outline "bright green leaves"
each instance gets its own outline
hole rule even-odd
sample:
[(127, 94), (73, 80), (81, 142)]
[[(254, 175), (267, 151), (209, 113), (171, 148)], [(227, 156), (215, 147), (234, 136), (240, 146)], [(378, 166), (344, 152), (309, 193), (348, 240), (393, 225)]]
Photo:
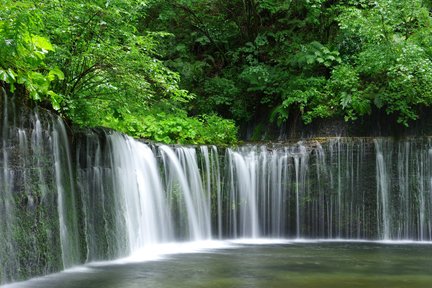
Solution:
[(9, 90), (14, 93), (17, 85), (24, 86), (30, 99), (37, 101), (47, 100), (51, 102), (54, 109), (59, 109), (62, 97), (56, 94), (51, 88), (51, 82), (63, 79), (63, 73), (57, 68), (51, 69), (46, 63), (46, 57), (49, 52), (55, 51), (54, 47), (48, 38), (40, 34), (43, 29), (42, 12), (35, 7), (33, 2), (29, 1), (2, 1), (3, 6), (0, 12), (0, 47), (0, 81), (9, 85)]
[(78, 125), (89, 126), (105, 126), (118, 129), (136, 137), (147, 137), (157, 141), (169, 143), (230, 143), (236, 140), (236, 128), (232, 121), (225, 120), (216, 116), (188, 117), (186, 109), (195, 95), (179, 87), (180, 75), (167, 68), (161, 60), (161, 51), (160, 40), (174, 36), (165, 32), (143, 31), (143, 9), (148, 1), (131, 0), (91, 1), (82, 0), (72, 1), (44, 0), (37, 3), (31, 0), (22, 1), (0, 0), (2, 10), (0, 10), (0, 85), (13, 93), (17, 86), (23, 87), (19, 91), (22, 97), (48, 104)]
[(64, 80), (64, 73), (57, 67), (50, 70), (47, 77), (50, 81), (54, 81), (56, 79), (60, 80)]
[[(275, 108), (272, 115), (274, 119), (283, 120), (289, 117), (290, 112), (299, 111), (307, 124), (318, 117), (344, 116), (345, 120), (355, 120), (370, 113), (374, 106), (388, 114), (395, 114), (399, 123), (407, 126), (411, 120), (417, 119), (417, 108), (432, 105), (430, 71), (432, 56), (430, 47), (432, 43), (431, 17), (421, 1), (381, 0), (379, 1), (344, 1), (326, 10), (318, 0), (312, 7), (310, 2), (308, 10), (319, 9), (324, 17), (333, 17), (340, 30), (335, 36), (319, 42), (315, 40), (306, 44), (298, 42), (293, 38), (294, 53), (290, 56), (285, 54), (283, 64), (289, 63), (295, 69), (291, 70), (291, 77), (287, 78), (285, 88), (281, 89), (282, 103)], [(333, 20), (327, 19), (323, 23)], [(322, 39), (322, 35), (315, 36)], [(328, 11), (338, 12), (332, 14)]]
[(432, 104), (432, 62), (425, 52), (422, 48), (412, 43), (406, 43), (398, 52), (394, 63), (388, 69), (387, 73), (388, 81), (388, 85), (384, 91), (381, 101), (387, 103), (387, 113), (398, 113), (398, 122), (408, 127), (409, 121), (418, 119), (416, 108), (420, 106), (428, 106)]
[(108, 117), (104, 121), (99, 124), (108, 126), (133, 136), (170, 144), (210, 144), (225, 145), (237, 143), (237, 128), (233, 121), (224, 119), (215, 115), (206, 115), (199, 117), (188, 117), (187, 114), (180, 110), (172, 111), (168, 113), (153, 109), (150, 111), (142, 111), (138, 118), (136, 113), (130, 114), (125, 114), (120, 121), (116, 118)]
[(9, 84), (12, 84), (16, 82), (16, 75), (14, 71), (10, 68), (9, 68), (6, 70), (0, 69), (0, 81), (2, 81)]
[[(162, 48), (159, 42), (173, 38), (172, 34), (166, 32), (144, 31), (145, 27), (142, 23), (146, 1), (129, 0), (125, 1), (62, 1), (61, 6), (56, 0), (46, 0), (43, 12), (44, 28), (56, 49), (55, 53), (49, 53), (46, 62), (52, 66), (58, 65), (62, 69), (51, 69), (46, 77), (57, 84), (54, 91), (48, 91), (52, 106), (77, 124), (84, 126), (103, 126), (113, 128), (137, 137), (143, 137), (164, 143), (209, 143), (210, 139), (221, 142), (223, 138), (220, 133), (212, 139), (206, 131), (220, 126), (227, 135), (236, 135), (235, 127), (228, 129), (221, 118), (211, 124), (203, 118), (190, 118), (185, 110), (195, 95), (180, 87), (180, 75), (167, 68), (166, 64), (160, 60)], [(39, 46), (48, 51), (49, 47), (42, 41), (38, 41)], [(38, 82), (45, 89), (46, 85), (38, 78)]]
[(214, 115), (220, 115), (244, 124), (253, 119), (287, 121), (298, 118), (309, 124), (317, 118), (342, 117), (348, 121), (356, 120), (376, 110), (395, 115), (399, 123), (406, 125), (418, 118), (419, 108), (432, 105), (432, 18), (429, 11), (431, 4), (421, 0), (348, 0), (336, 1), (310, 0), (304, 1), (252, 0), (215, 1), (207, 0), (89, 1), (83, 0), (71, 1), (43, 0), (36, 7), (33, 1), (14, 1), (0, 0), (3, 8), (0, 12), (0, 84), (13, 92), (17, 85), (24, 87), (29, 98), (47, 103), (78, 124), (87, 126), (104, 125), (138, 136), (170, 143), (208, 143), (220, 139), (229, 142), (236, 130), (231, 121), (226, 121)]
[(54, 47), (53, 46), (47, 38), (36, 35), (33, 35), (27, 40), (34, 45), (36, 49), (35, 50), (40, 53), (44, 55), (45, 54), (49, 52), (47, 51), (54, 51)]

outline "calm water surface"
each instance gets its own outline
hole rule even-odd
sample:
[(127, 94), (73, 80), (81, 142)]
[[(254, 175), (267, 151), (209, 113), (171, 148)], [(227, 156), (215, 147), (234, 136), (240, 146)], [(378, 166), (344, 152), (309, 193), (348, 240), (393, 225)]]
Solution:
[(179, 288), (204, 287), (208, 288), (225, 287), (267, 287), (303, 287), (335, 288), (340, 287), (411, 287), (432, 287), (432, 244), (389, 244), (354, 242), (327, 242), (309, 243), (295, 242), (291, 243), (260, 245), (235, 243), (232, 247), (191, 254), (174, 254), (162, 260), (139, 263), (102, 263), (91, 264), (75, 271), (61, 273), (9, 286), (15, 288), (31, 287), (92, 288), (136, 288), (140, 287), (160, 288), (175, 287)]

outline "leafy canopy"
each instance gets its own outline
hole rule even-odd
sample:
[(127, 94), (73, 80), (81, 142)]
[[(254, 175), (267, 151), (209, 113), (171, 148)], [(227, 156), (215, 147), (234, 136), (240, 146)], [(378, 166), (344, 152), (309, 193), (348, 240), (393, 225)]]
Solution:
[(376, 110), (394, 116), (400, 124), (407, 126), (418, 118), (422, 109), (432, 104), (432, 22), (430, 2), (423, 0), (306, 0), (127, 0), (65, 1), (61, 0), (23, 1), (0, 0), (3, 8), (0, 14), (0, 83), (12, 92), (19, 88), (26, 97), (48, 104), (79, 126), (108, 126), (138, 137), (145, 137), (169, 143), (230, 143), (236, 141), (236, 125), (245, 126), (249, 123), (274, 121), (279, 124), (300, 119), (307, 124), (319, 118), (341, 117), (348, 121), (358, 120)]
[[(76, 1), (46, 0), (35, 2), (29, 0), (20, 2), (2, 0), (4, 9), (0, 13), (0, 41), (7, 44), (1, 46), (0, 78), (13, 93), (16, 85), (22, 85), (32, 100), (48, 102), (63, 115), (79, 125), (86, 126), (105, 126), (117, 129), (137, 137), (147, 137), (154, 140), (170, 143), (182, 142), (193, 143), (201, 143), (232, 142), (236, 141), (236, 128), (232, 121), (221, 119), (212, 112), (207, 116), (188, 117), (188, 102), (196, 96), (179, 87), (180, 76), (162, 63), (159, 45), (161, 39), (173, 36), (169, 33), (147, 31), (141, 24), (143, 12), (146, 2), (137, 0), (115, 1), (94, 1), (80, 0)], [(210, 134), (211, 129), (220, 131), (216, 134)], [(179, 133), (179, 127), (183, 127)]]
[(395, 115), (398, 122), (406, 126), (419, 117), (419, 110), (432, 104), (431, 86), (431, 46), (432, 25), (429, 1), (419, 0), (341, 0), (337, 1), (319, 0), (298, 1), (266, 0), (236, 0), (228, 1), (194, 0), (170, 1), (151, 0), (145, 9), (147, 25), (152, 29), (167, 31), (176, 36), (162, 42), (165, 46), (166, 64), (181, 74), (181, 86), (199, 96), (192, 100), (196, 113), (206, 113), (214, 111), (243, 123), (260, 118), (264, 114), (271, 120), (281, 123), (289, 119), (302, 118), (306, 124), (318, 118), (343, 117), (349, 122), (358, 119), (377, 109), (384, 113)]

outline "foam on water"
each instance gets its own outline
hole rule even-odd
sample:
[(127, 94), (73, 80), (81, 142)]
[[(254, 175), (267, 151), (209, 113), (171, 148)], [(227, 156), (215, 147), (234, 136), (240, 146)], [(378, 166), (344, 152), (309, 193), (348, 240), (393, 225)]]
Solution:
[(281, 244), (289, 244), (293, 242), (293, 241), (288, 239), (284, 239), (260, 238), (239, 238), (241, 239), (237, 239), (229, 240), (229, 243), (231, 243), (239, 245), (262, 245)]
[(144, 247), (133, 252), (130, 256), (110, 261), (103, 261), (93, 262), (88, 264), (90, 267), (93, 266), (119, 265), (135, 263), (141, 263), (151, 261), (165, 260), (170, 256), (178, 254), (203, 253), (210, 253), (215, 250), (220, 249), (236, 248), (230, 241), (212, 241), (179, 242), (175, 242), (151, 245)]

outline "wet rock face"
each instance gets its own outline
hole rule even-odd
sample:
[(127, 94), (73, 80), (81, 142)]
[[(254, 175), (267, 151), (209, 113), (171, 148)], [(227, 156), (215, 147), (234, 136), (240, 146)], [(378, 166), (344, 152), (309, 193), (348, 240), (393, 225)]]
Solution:
[(305, 125), (299, 117), (290, 119), (278, 126), (268, 122), (268, 116), (262, 115), (261, 119), (254, 119), (248, 123), (244, 123), (240, 128), (241, 133), (241, 138), (246, 141), (290, 141), (300, 139), (304, 139), (322, 137), (392, 137), (396, 138), (425, 136), (432, 135), (432, 122), (428, 120), (432, 112), (432, 108), (423, 108), (419, 113), (419, 120), (410, 122), (409, 128), (397, 123), (397, 115), (390, 115), (384, 114), (378, 111), (372, 111), (371, 115), (366, 115), (354, 122), (351, 121), (347, 122), (342, 118), (316, 119), (310, 124)]
[(1, 111), (0, 142), (0, 240), (0, 283), (24, 279), (37, 275), (41, 275), (57, 271), (62, 268), (61, 259), (59, 248), (59, 232), (56, 191), (54, 187), (54, 165), (52, 155), (51, 133), (53, 116), (48, 113), (40, 114), (12, 98), (2, 95), (0, 106)]

